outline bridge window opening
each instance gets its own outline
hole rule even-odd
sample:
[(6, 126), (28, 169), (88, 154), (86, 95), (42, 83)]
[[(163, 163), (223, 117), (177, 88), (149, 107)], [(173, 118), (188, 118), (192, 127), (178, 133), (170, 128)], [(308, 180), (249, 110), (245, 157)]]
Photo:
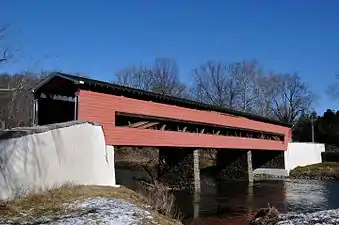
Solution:
[(191, 122), (162, 118), (158, 118), (140, 115), (136, 115), (116, 112), (115, 119), (115, 125), (119, 127), (126, 127), (140, 129), (150, 129), (164, 131), (186, 132), (193, 133), (198, 133), (210, 135), (214, 135), (229, 136), (249, 138), (270, 140), (279, 141), (284, 141), (284, 136), (280, 134), (269, 133), (251, 130), (234, 128), (221, 126), (217, 126), (212, 124), (202, 124)]

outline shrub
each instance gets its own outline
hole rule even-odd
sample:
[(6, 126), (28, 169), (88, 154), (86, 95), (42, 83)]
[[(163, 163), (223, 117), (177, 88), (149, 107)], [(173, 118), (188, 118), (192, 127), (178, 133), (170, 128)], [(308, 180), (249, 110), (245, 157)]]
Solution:
[(154, 185), (145, 184), (139, 188), (138, 192), (145, 198), (147, 205), (151, 206), (154, 210), (163, 215), (173, 219), (180, 220), (181, 218), (181, 213), (176, 209), (175, 204), (175, 196), (170, 192), (170, 188), (160, 183), (158, 183)]

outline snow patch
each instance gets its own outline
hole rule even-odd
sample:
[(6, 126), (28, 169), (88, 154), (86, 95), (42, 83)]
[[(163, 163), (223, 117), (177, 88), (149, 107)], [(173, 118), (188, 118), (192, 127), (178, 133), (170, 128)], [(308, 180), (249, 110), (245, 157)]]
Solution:
[[(50, 217), (36, 218), (33, 223), (26, 223), (26, 225), (31, 224), (44, 224), (53, 222), (60, 225), (74, 225), (91, 224), (114, 225), (137, 225), (143, 219), (153, 219), (153, 214), (149, 211), (127, 202), (123, 200), (118, 199), (99, 197), (94, 198), (90, 198), (85, 200), (77, 201), (68, 206), (75, 207), (83, 209), (79, 212), (67, 214), (60, 216)], [(13, 221), (0, 221), (0, 225), (4, 225), (13, 224)], [(158, 224), (155, 221), (154, 224)]]

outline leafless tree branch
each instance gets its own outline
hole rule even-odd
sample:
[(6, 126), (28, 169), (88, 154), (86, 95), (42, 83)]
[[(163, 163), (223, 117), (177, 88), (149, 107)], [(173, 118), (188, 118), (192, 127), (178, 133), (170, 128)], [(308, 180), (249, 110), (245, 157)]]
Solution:
[(272, 102), (274, 103), (271, 107), (272, 111), (276, 118), (282, 121), (289, 123), (294, 123), (299, 116), (304, 112), (308, 112), (312, 103), (314, 99), (314, 95), (313, 94), (305, 83), (301, 81), (300, 77), (296, 74), (276, 74), (271, 77), (272, 97)]
[(127, 68), (117, 73), (116, 76), (117, 83), (123, 85), (140, 89), (156, 92), (161, 94), (174, 96), (179, 97), (188, 97), (187, 89), (185, 85), (180, 81), (178, 68), (175, 61), (170, 59), (164, 58), (157, 58), (153, 66), (147, 67), (143, 66)]
[(12, 74), (0, 74), (0, 121), (5, 122), (7, 128), (15, 127), (20, 126), (30, 126), (32, 117), (31, 113), (32, 113), (33, 96), (29, 89), (33, 88), (40, 80), (40, 76), (26, 73), (10, 75)]
[(293, 123), (302, 112), (308, 110), (315, 97), (307, 85), (303, 82), (297, 74), (287, 74), (283, 75), (277, 74), (272, 74), (265, 76), (255, 61), (245, 61), (237, 63), (228, 64), (218, 61), (208, 61), (193, 71), (194, 85), (192, 89), (192, 94), (195, 99), (199, 101), (219, 106), (269, 117), (273, 117), (279, 120), (286, 122)]
[(210, 60), (193, 70), (194, 85), (191, 91), (192, 96), (195, 100), (219, 106), (232, 108), (235, 98), (236, 93), (235, 84), (231, 78), (229, 71), (229, 65), (223, 62), (219, 61), (214, 61)]

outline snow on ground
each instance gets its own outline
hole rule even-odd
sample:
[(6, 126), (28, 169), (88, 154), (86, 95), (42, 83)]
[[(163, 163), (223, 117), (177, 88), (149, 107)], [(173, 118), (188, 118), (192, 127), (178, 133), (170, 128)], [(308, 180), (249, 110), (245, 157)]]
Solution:
[[(85, 210), (78, 212), (56, 217), (50, 217), (38, 218), (34, 221), (34, 224), (43, 224), (54, 222), (53, 224), (64, 225), (76, 225), (91, 224), (114, 225), (137, 225), (143, 219), (148, 219), (149, 222), (153, 217), (152, 213), (148, 210), (144, 209), (120, 199), (110, 199), (101, 197), (97, 197), (79, 201), (77, 201), (69, 206), (74, 207), (79, 207)], [(14, 224), (10, 222), (12, 221), (1, 222), (0, 220), (0, 225)], [(158, 224), (155, 221), (154, 224)], [(29, 224), (33, 224), (33, 223), (26, 223)]]
[(303, 214), (304, 213), (288, 213), (290, 214), (281, 215), (281, 221), (276, 224), (281, 225), (309, 225), (313, 224), (318, 225), (330, 225), (339, 224), (339, 209), (334, 209), (336, 210), (319, 211), (319, 212)]

